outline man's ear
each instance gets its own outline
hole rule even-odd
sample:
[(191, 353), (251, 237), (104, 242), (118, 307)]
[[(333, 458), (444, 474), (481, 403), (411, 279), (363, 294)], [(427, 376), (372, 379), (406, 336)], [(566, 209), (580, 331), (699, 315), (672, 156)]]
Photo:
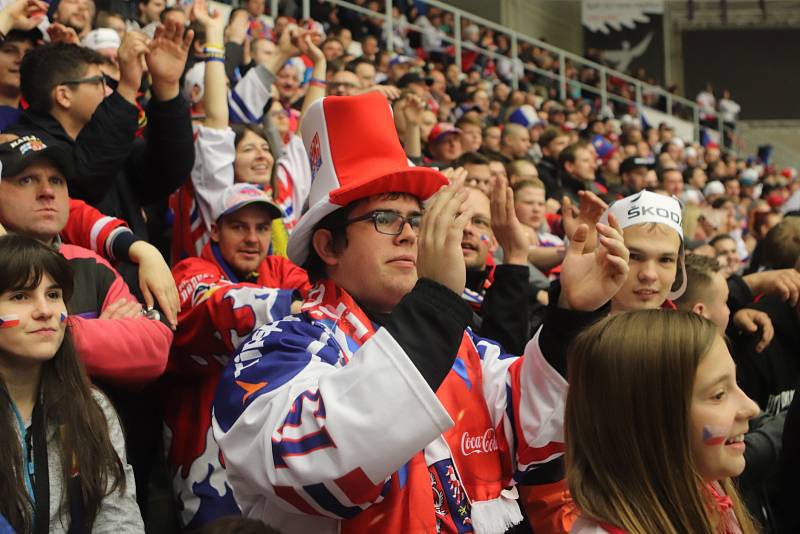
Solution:
[(219, 243), (220, 233), (220, 228), (217, 222), (211, 224), (210, 233), (211, 240), (215, 243)]
[(338, 264), (339, 260), (339, 254), (335, 249), (333, 235), (331, 231), (326, 229), (319, 229), (312, 235), (312, 245), (317, 254), (324, 263), (329, 266), (334, 266)]
[(53, 88), (52, 97), (53, 107), (59, 107), (65, 109), (69, 109), (72, 107), (73, 99), (72, 91), (65, 85), (58, 85)]

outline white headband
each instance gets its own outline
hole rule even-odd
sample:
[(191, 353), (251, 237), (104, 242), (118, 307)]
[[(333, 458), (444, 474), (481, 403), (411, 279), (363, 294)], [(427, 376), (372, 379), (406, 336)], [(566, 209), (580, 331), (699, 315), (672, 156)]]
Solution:
[(659, 194), (648, 191), (642, 191), (633, 195), (626, 197), (611, 204), (601, 218), (601, 222), (608, 225), (609, 213), (613, 213), (623, 230), (630, 226), (649, 223), (663, 224), (677, 232), (681, 240), (680, 267), (682, 276), (681, 285), (677, 290), (671, 292), (667, 297), (671, 300), (676, 300), (685, 292), (687, 281), (683, 246), (684, 238), (682, 226), (682, 206), (679, 200), (674, 197)]

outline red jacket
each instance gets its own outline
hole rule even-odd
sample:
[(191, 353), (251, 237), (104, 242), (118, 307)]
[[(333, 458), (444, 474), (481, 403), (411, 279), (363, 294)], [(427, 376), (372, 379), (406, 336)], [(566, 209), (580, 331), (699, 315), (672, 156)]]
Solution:
[(177, 329), (165, 379), (164, 418), (171, 436), (168, 457), (175, 492), (180, 503), (183, 527), (195, 528), (224, 515), (237, 514), (238, 509), (227, 484), (218, 448), (211, 435), (211, 408), (218, 381), (231, 354), (245, 337), (261, 325), (288, 316), (295, 289), (304, 297), (310, 286), (305, 271), (283, 257), (269, 256), (262, 263), (257, 273), (246, 281), (240, 280), (224, 260), (215, 244), (209, 242), (202, 248), (201, 257), (184, 259), (172, 268), (181, 303)]
[(105, 215), (82, 200), (70, 199), (69, 204), (69, 216), (67, 222), (60, 235), (64, 241), (90, 250), (111, 261), (115, 259), (111, 250), (113, 240), (109, 239), (122, 229), (129, 231), (127, 225), (123, 220)]

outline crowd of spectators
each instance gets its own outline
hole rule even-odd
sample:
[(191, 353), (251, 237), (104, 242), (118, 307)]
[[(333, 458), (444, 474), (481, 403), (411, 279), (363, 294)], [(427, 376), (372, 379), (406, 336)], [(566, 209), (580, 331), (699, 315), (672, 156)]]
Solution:
[[(701, 316), (728, 338), (739, 385), (747, 396), (746, 467), (719, 477), (735, 477), (749, 515), (767, 532), (794, 532), (797, 462), (792, 454), (800, 427), (792, 400), (800, 371), (796, 359), (800, 289), (800, 181), (795, 170), (730, 151), (727, 144), (680, 138), (671, 123), (649, 125), (632, 104), (614, 100), (602, 108), (597, 70), (566, 62), (567, 96), (560, 96), (555, 54), (524, 42), (512, 59), (508, 35), (465, 22), (460, 35), (497, 56), (464, 47), (461, 66), (455, 63), (453, 14), (435, 7), (397, 2), (392, 37), (387, 40), (378, 0), (353, 0), (375, 18), (313, 0), (310, 19), (300, 20), (299, 6), (284, 2), (280, 14), (267, 14), (264, 0), (246, 0), (224, 16), (200, 0), (190, 3), (11, 0), (0, 13), (0, 233), (33, 238), (48, 247), (0, 237), (0, 272), (11, 278), (0, 281), (0, 398), (10, 433), (0, 439), (1, 472), (20, 487), (0, 490), (0, 511), (18, 532), (179, 532), (279, 532), (380, 531), (409, 527), (450, 532), (568, 532), (575, 518), (575, 470), (565, 480), (562, 429), (569, 343), (590, 323), (610, 313), (663, 308)], [(20, 323), (6, 308), (19, 285), (33, 301), (42, 279), (58, 285), (58, 314), (86, 374), (71, 366), (59, 395), (79, 395), (90, 423), (104, 427), (95, 441), (76, 438), (70, 429), (88, 426), (51, 407), (52, 376), (42, 371), (40, 398), (2, 337)], [(733, 124), (739, 109), (725, 92), (718, 107), (710, 90), (697, 102)], [(707, 480), (718, 500), (731, 493), (742, 532), (752, 531), (728, 482)], [(444, 429), (458, 410), (472, 410), (469, 424), (456, 417), (461, 453)], [(607, 90), (634, 101), (631, 85), (610, 76)], [(432, 497), (436, 508), (424, 521), (406, 513)], [(43, 263), (29, 281), (15, 254)], [(515, 485), (480, 485), (471, 470), (500, 478)], [(403, 252), (379, 268), (371, 258), (388, 253), (387, 242)], [(75, 355), (60, 347), (55, 358), (74, 366)], [(477, 467), (482, 453), (497, 453), (495, 464)], [(647, 93), (644, 104), (664, 108), (660, 95)], [(359, 421), (352, 398), (375, 419)], [(104, 464), (86, 468), (92, 450)], [(521, 64), (520, 84), (512, 89), (512, 74)], [(602, 64), (602, 50), (588, 56)]]

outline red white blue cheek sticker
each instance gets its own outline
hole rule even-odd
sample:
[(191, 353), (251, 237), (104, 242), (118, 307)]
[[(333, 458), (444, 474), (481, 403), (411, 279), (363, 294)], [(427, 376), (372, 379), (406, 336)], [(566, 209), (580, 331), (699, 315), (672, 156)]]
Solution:
[(60, 322), (62, 323), (66, 322), (68, 316), (67, 315), (67, 314), (62, 312), (60, 315)]
[(703, 440), (706, 445), (711, 446), (723, 445), (727, 439), (728, 430), (724, 428), (710, 425), (704, 425), (703, 430)]
[(0, 315), (0, 328), (7, 328), (14, 327), (19, 325), (19, 317), (15, 314), (9, 314), (5, 315)]
[(489, 237), (485, 234), (481, 234), (480, 236), (480, 240), (485, 242), (489, 242), (490, 241)]

